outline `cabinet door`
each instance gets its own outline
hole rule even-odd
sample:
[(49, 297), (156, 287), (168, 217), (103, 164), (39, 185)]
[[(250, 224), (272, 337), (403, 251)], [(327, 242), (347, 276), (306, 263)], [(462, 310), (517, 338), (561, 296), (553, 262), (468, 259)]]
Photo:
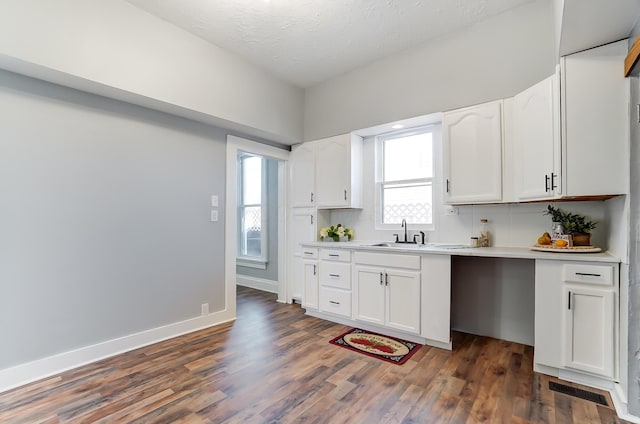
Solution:
[(558, 75), (554, 75), (515, 96), (513, 102), (513, 128), (514, 154), (516, 178), (516, 197), (520, 200), (529, 200), (553, 198), (555, 191), (559, 191), (560, 178), (559, 174), (560, 152), (559, 127), (559, 94), (557, 90)]
[(302, 264), (299, 259), (306, 257), (299, 243), (314, 241), (316, 240), (316, 232), (315, 213), (313, 209), (305, 209), (293, 208), (290, 218), (291, 223), (289, 237), (290, 243), (289, 250), (290, 268), (289, 286), (292, 299), (297, 299), (302, 298), (304, 303), (303, 290), (304, 292), (303, 280), (304, 282)]
[(409, 272), (390, 269), (386, 269), (385, 282), (387, 290), (386, 311), (386, 325), (392, 328), (408, 332), (420, 334), (420, 272)]
[(381, 325), (385, 324), (385, 298), (384, 269), (375, 267), (365, 267), (357, 266), (353, 268), (356, 288), (357, 298), (355, 303), (356, 307), (355, 318), (359, 320), (365, 321)]
[(351, 156), (350, 135), (341, 135), (317, 141), (317, 183), (318, 207), (343, 207), (348, 205), (348, 199), (350, 188), (350, 174)]
[(612, 378), (614, 366), (614, 292), (610, 290), (603, 290), (568, 285), (565, 289), (565, 298), (567, 302), (567, 309), (565, 327), (565, 366)]
[(493, 201), (500, 201), (502, 197), (502, 134), (501, 101), (498, 101), (445, 113), (443, 120), (444, 160), (445, 188), (445, 202), (450, 203), (479, 203)]
[(304, 143), (293, 148), (290, 156), (291, 176), (290, 184), (291, 188), (291, 205), (294, 207), (310, 207), (315, 205), (315, 190), (314, 186), (315, 182), (315, 151), (313, 143)]
[(562, 102), (563, 130), (562, 135), (565, 152), (563, 152), (563, 177), (565, 181), (563, 196), (574, 196), (628, 193), (629, 183), (629, 145), (629, 101), (630, 91), (629, 78), (625, 78), (621, 70), (628, 50), (627, 39), (618, 42), (580, 52), (562, 58)]
[(316, 228), (315, 215), (313, 209), (294, 209), (292, 212), (292, 223), (291, 234), (293, 250), (294, 252), (299, 253), (301, 249), (300, 243), (308, 242), (312, 242), (316, 240)]
[(317, 261), (302, 260), (303, 268), (304, 292), (303, 297), (302, 306), (306, 308), (311, 308), (318, 309), (318, 266)]

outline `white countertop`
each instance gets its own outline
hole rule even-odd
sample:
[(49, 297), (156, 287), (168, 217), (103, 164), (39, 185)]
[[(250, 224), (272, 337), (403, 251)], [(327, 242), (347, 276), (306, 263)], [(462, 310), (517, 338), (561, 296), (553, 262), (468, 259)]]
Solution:
[(398, 253), (441, 254), (455, 256), (466, 256), (527, 259), (541, 259), (571, 261), (585, 261), (617, 263), (621, 262), (619, 258), (607, 252), (589, 253), (581, 253), (551, 252), (535, 251), (528, 247), (486, 247), (480, 248), (464, 247), (460, 245), (432, 244), (421, 245), (417, 244), (398, 244), (390, 243), (392, 246), (371, 246), (377, 241), (352, 241), (350, 242), (313, 242), (301, 243), (302, 246), (322, 248), (339, 249), (364, 250), (381, 252)]

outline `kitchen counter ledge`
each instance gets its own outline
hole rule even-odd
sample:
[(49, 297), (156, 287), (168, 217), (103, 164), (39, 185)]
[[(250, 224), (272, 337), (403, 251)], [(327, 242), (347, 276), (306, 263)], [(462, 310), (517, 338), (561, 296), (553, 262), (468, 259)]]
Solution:
[(501, 258), (538, 259), (570, 261), (582, 261), (616, 263), (620, 263), (620, 258), (607, 252), (589, 253), (570, 253), (534, 251), (527, 247), (485, 247), (481, 248), (463, 247), (446, 247), (446, 244), (438, 245), (426, 245), (422, 247), (414, 244), (386, 246), (372, 246), (376, 241), (352, 241), (348, 242), (313, 242), (301, 243), (302, 246), (319, 248), (361, 250), (393, 253), (438, 254), (456, 256), (492, 257)]

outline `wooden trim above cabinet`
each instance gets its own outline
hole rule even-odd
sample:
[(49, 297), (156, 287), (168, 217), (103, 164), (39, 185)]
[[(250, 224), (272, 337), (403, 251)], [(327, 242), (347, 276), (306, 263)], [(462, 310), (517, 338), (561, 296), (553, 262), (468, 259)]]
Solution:
[(637, 62), (640, 57), (640, 34), (636, 38), (625, 59), (624, 64), (624, 76), (627, 77), (631, 74), (632, 69)]

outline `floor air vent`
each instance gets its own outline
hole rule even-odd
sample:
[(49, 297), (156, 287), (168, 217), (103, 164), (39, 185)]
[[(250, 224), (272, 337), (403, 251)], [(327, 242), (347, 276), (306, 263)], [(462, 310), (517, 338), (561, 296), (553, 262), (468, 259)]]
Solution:
[(556, 383), (551, 381), (549, 383), (549, 389), (554, 391), (572, 396), (600, 404), (606, 406), (608, 406), (605, 396), (596, 393), (565, 385)]

